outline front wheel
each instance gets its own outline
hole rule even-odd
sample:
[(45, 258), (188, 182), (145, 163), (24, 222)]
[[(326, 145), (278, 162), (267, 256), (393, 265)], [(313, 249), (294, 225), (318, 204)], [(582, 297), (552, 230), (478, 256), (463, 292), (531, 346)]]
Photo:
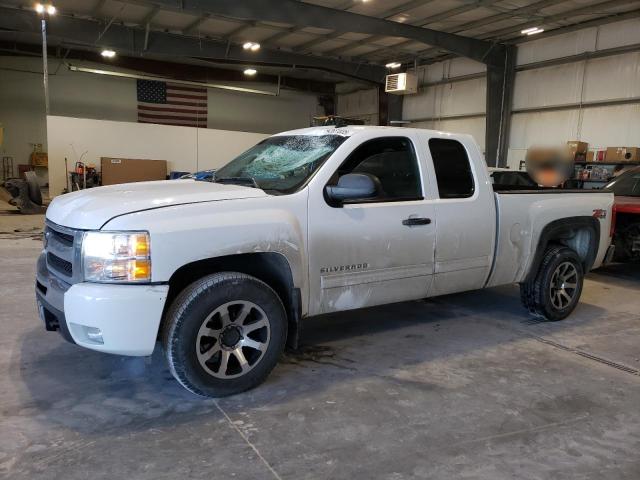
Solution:
[(186, 287), (173, 302), (167, 313), (162, 334), (163, 346), (172, 375), (189, 391), (203, 396), (218, 397), (236, 394), (256, 386), (263, 382), (275, 366), (284, 348), (287, 330), (285, 310), (279, 297), (267, 284), (253, 277), (241, 273), (225, 272), (207, 276)]
[(569, 248), (560, 246), (553, 246), (548, 248), (537, 272), (530, 280), (520, 285), (522, 304), (534, 315), (550, 321), (557, 321), (566, 318), (575, 308), (581, 296), (584, 274), (582, 263), (577, 253)]

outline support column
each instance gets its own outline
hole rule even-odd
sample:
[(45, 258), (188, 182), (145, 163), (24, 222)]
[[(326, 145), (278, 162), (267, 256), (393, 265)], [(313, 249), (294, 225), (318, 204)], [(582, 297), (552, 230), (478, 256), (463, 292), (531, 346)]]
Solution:
[(487, 65), (486, 112), (485, 157), (488, 166), (506, 167), (509, 141), (509, 136), (513, 98), (513, 87), (515, 79), (515, 69), (517, 48), (513, 46), (504, 46), (504, 62), (501, 66)]
[(379, 125), (387, 126), (391, 125), (390, 121), (398, 121), (402, 120), (403, 102), (403, 95), (398, 95), (388, 94), (384, 92), (384, 85), (378, 87), (379, 109)]

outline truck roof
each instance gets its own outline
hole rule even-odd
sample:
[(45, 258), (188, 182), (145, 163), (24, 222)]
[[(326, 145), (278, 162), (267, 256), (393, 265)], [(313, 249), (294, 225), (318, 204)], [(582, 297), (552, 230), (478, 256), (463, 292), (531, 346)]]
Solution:
[(376, 130), (387, 132), (392, 131), (413, 131), (428, 132), (440, 135), (454, 135), (459, 137), (466, 136), (462, 134), (453, 134), (449, 132), (417, 128), (386, 126), (374, 126), (352, 125), (338, 127), (334, 126), (318, 126), (292, 130), (278, 133), (274, 136), (293, 135), (331, 135), (331, 134), (349, 137), (362, 132)]

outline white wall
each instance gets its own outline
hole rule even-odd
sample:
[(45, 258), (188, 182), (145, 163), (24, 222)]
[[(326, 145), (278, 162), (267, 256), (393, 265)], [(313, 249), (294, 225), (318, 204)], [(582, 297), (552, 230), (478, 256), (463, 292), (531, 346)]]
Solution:
[(379, 97), (377, 88), (370, 88), (347, 93), (338, 94), (336, 97), (336, 114), (340, 116), (362, 120), (368, 125), (379, 125)]
[[(567, 105), (573, 103), (640, 98), (640, 51), (544, 68), (517, 72), (514, 87), (514, 109)], [(529, 147), (535, 145), (557, 145), (575, 139), (587, 141), (593, 149), (611, 146), (640, 146), (640, 103), (635, 104), (534, 113), (516, 113), (512, 117), (508, 159), (511, 168), (517, 167)], [(446, 116), (485, 113), (486, 80), (480, 78), (422, 87), (418, 94), (405, 96), (403, 103), (403, 118), (416, 122), (410, 125), (472, 134), (484, 149), (484, 117), (446, 120)], [(593, 51), (640, 43), (640, 19), (633, 19), (528, 42), (518, 45), (517, 65), (523, 65)], [(431, 83), (486, 71), (484, 66), (467, 59), (456, 58), (418, 69), (419, 84)], [(421, 122), (420, 118), (437, 118), (433, 121)]]
[(65, 167), (65, 157), (68, 161), (68, 169), (72, 170), (75, 163), (82, 157), (82, 161), (88, 164), (95, 164), (99, 170), (101, 157), (108, 157), (165, 160), (168, 162), (168, 171), (194, 171), (220, 167), (267, 136), (265, 134), (171, 126), (53, 116), (47, 116), (47, 125), (49, 144), (49, 171), (50, 193), (52, 197), (61, 193), (66, 186)]
[[(16, 57), (0, 56), (0, 123), (5, 127), (5, 140), (0, 152), (14, 157), (16, 164), (29, 163), (30, 143), (42, 143), (46, 147), (47, 143), (42, 80), (42, 59), (35, 57)], [(137, 122), (136, 80), (69, 71), (59, 60), (53, 59), (49, 61), (50, 102), (52, 115), (133, 122)], [(208, 122), (210, 128), (238, 131), (270, 133), (309, 126), (313, 116), (318, 114), (317, 97), (313, 94), (283, 90), (279, 97), (239, 93), (209, 89)], [(245, 87), (274, 91), (276, 86), (242, 82)], [(81, 65), (105, 69), (104, 65), (85, 63)]]

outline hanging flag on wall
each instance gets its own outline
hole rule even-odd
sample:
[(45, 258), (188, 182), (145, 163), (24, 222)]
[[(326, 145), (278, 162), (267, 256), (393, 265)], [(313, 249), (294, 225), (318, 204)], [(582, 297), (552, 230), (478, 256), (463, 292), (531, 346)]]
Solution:
[(172, 84), (163, 81), (137, 80), (138, 123), (150, 123), (207, 128), (207, 89), (194, 86)]

